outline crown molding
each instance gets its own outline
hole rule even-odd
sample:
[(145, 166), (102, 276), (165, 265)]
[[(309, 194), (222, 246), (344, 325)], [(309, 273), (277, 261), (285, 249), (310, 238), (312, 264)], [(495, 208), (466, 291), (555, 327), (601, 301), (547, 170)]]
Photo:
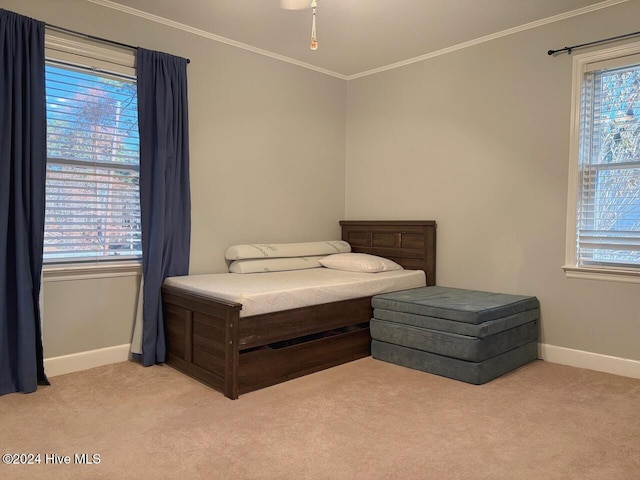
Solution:
[(249, 45), (168, 19), (136, 9), (122, 5), (110, 0), (85, 0), (92, 3), (117, 10), (196, 35), (261, 55), (292, 64), (347, 81), (372, 75), (430, 59), (517, 33), (553, 23), (582, 15), (627, 2), (628, 0), (608, 0), (511, 28), (452, 46), (388, 65), (350, 75), (345, 75), (285, 56)]
[(212, 40), (238, 48), (288, 63), (324, 74), (338, 78), (346, 81), (348, 76), (326, 69), (279, 54), (262, 49), (218, 35), (196, 28), (162, 17), (116, 3), (110, 0), (85, 0), (89, 2), (116, 10), (177, 29)]
[(368, 76), (394, 69), (450, 53), (507, 36), (542, 26), (571, 18), (596, 11), (629, 1), (630, 0), (605, 0), (605, 1), (585, 7), (549, 17), (511, 28), (475, 39), (429, 53), (416, 57), (391, 64), (359, 73), (347, 76), (347, 80), (351, 80)]

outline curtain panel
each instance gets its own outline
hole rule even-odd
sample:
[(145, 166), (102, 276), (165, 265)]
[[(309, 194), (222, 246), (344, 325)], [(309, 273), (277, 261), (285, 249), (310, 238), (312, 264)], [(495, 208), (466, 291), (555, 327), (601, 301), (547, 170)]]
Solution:
[(187, 98), (187, 59), (139, 48), (137, 54), (137, 78), (140, 145), (140, 194), (143, 260), (143, 310), (141, 363), (146, 366), (164, 362), (166, 358), (166, 345), (161, 293), (162, 282), (168, 277), (188, 274), (191, 226), (190, 210), (188, 109)]
[(39, 301), (41, 277), (44, 230), (46, 157), (46, 101), (45, 86), (44, 23), (4, 10), (0, 9), (0, 394), (35, 391), (38, 384), (48, 384), (44, 370)]

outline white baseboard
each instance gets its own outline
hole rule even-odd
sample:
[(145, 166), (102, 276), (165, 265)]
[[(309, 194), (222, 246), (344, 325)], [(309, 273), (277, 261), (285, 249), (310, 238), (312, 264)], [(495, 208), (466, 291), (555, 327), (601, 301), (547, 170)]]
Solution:
[(550, 362), (608, 373), (634, 378), (640, 379), (640, 361), (577, 350), (546, 344), (538, 344), (539, 358)]
[[(548, 362), (555, 363), (640, 379), (640, 361), (577, 350), (546, 344), (538, 344), (538, 357)], [(48, 358), (44, 360), (45, 371), (48, 377), (71, 373), (109, 364), (127, 361), (130, 355), (130, 344), (121, 345), (56, 357)]]
[(44, 359), (45, 374), (49, 377), (85, 370), (96, 367), (125, 361), (129, 360), (130, 344), (121, 345), (56, 357)]

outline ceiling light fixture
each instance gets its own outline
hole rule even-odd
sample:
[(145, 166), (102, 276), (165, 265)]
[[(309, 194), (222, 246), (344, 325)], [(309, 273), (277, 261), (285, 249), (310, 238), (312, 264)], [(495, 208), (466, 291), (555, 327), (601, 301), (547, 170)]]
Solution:
[(311, 40), (310, 49), (314, 51), (318, 49), (318, 44), (316, 36), (316, 16), (317, 0), (312, 0), (311, 4), (312, 12), (312, 19)]
[(288, 10), (306, 10), (309, 6), (309, 0), (280, 0), (280, 8)]

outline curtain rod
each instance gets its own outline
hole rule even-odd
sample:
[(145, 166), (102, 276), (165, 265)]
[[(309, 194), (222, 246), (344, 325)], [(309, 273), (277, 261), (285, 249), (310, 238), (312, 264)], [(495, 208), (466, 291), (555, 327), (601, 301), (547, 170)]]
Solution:
[(566, 51), (570, 55), (574, 49), (581, 48), (589, 46), (608, 42), (628, 37), (640, 35), (640, 31), (637, 32), (635, 32), (608, 38), (587, 43), (566, 47), (556, 50), (548, 50), (548, 55), (554, 55), (557, 53), (561, 53)]
[[(126, 48), (137, 50), (139, 47), (123, 43), (100, 37), (92, 35), (87, 34), (66, 28), (46, 23), (45, 22), (45, 26), (49, 28), (63, 32), (93, 40), (99, 41)], [(190, 59), (186, 59), (186, 63), (190, 63)]]

